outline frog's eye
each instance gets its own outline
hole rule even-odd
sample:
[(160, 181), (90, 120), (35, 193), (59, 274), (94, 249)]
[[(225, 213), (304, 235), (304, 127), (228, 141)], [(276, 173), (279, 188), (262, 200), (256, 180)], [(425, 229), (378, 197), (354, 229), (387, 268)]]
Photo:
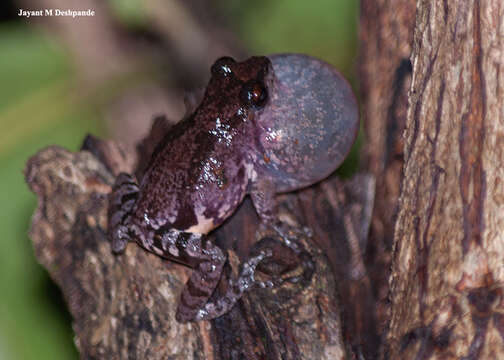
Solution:
[(251, 80), (244, 84), (241, 90), (240, 96), (242, 101), (247, 104), (256, 108), (262, 108), (266, 103), (268, 96), (267, 90), (263, 83), (255, 80)]
[(214, 75), (222, 75), (226, 76), (230, 74), (231, 74), (231, 65), (235, 64), (236, 62), (233, 58), (226, 56), (225, 56), (216, 60), (214, 64), (212, 65), (211, 69), (211, 73)]

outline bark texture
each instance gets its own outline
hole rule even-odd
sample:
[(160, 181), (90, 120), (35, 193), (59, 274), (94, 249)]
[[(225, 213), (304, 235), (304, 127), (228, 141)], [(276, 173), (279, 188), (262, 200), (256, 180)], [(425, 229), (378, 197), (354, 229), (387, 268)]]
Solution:
[(504, 153), (504, 6), (500, 0), (422, 1), (417, 1), (417, 11), (412, 58), (413, 72), (405, 134), (405, 165), (394, 240), (394, 255), (391, 282), (391, 322), (384, 354), (390, 359), (491, 359), (504, 358), (504, 238), (502, 234), (504, 223)]

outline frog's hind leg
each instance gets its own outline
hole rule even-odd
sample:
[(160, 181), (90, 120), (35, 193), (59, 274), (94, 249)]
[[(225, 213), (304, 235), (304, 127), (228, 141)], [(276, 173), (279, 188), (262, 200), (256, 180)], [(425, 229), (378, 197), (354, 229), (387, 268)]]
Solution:
[[(184, 289), (181, 294), (177, 310), (176, 317), (177, 321), (182, 322), (194, 321), (201, 320), (200, 315), (204, 311), (209, 299), (213, 293), (219, 282), (225, 261), (215, 260), (201, 262), (194, 270)], [(211, 316), (213, 318), (219, 315)]]
[[(205, 303), (203, 307), (199, 308), (192, 320), (198, 321), (205, 320), (210, 320), (221, 316), (230, 311), (239, 299), (243, 296), (244, 292), (256, 286), (263, 287), (270, 287), (270, 284), (259, 282), (254, 279), (254, 275), (258, 264), (265, 258), (271, 256), (271, 254), (263, 252), (256, 256), (251, 258), (244, 263), (239, 277), (235, 280), (230, 280), (227, 286), (227, 291), (223, 294), (219, 295), (214, 301)], [(180, 306), (177, 314), (178, 316), (180, 313)]]
[(134, 177), (125, 173), (120, 173), (117, 178), (113, 187), (112, 191), (109, 196), (108, 219), (108, 231), (112, 244), (112, 250), (115, 252), (120, 252), (124, 250), (128, 241), (131, 241), (131, 237), (127, 225), (130, 215), (138, 197), (139, 189), (138, 185)]
[(215, 245), (206, 235), (202, 234), (185, 232), (174, 229), (160, 228), (151, 239), (148, 238), (140, 243), (145, 249), (167, 259), (173, 260), (186, 265), (194, 269), (191, 276), (182, 292), (176, 316), (177, 321), (181, 322), (185, 322), (197, 320), (198, 314), (205, 305), (219, 283), (223, 267), (227, 258), (220, 248)]
[(218, 317), (229, 311), (246, 290), (255, 285), (254, 276), (255, 268), (266, 255), (262, 254), (249, 260), (244, 264), (240, 277), (236, 280), (231, 280), (224, 294), (220, 294), (214, 302), (209, 301), (221, 278), (221, 274), (227, 258), (221, 249), (217, 246), (205, 234), (189, 233), (172, 229), (159, 229), (157, 234), (150, 240), (145, 241), (142, 246), (148, 250), (160, 256), (188, 265), (194, 269), (192, 274), (181, 294), (176, 316), (177, 321), (182, 322), (206, 320)]

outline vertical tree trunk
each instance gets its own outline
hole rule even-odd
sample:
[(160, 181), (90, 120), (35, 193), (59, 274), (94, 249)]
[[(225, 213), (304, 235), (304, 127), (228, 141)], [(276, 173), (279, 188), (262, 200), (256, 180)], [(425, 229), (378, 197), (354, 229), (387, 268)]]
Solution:
[(367, 249), (366, 263), (375, 299), (371, 301), (376, 322), (370, 321), (369, 316), (361, 319), (363, 331), (368, 333), (374, 332), (381, 336), (386, 327), (388, 300), (388, 281), (391, 257), (394, 221), (399, 193), (403, 162), (403, 134), (406, 121), (407, 95), (411, 79), (411, 65), (410, 61), (415, 15), (415, 2), (399, 0), (362, 0), (361, 3), (359, 71), (365, 143), (362, 153), (361, 166), (367, 171), (371, 172), (376, 180), (376, 196)]
[(394, 239), (394, 255), (391, 280), (391, 320), (385, 353), (390, 359), (424, 359), (438, 358), (491, 359), (504, 358), (504, 239), (502, 233), (504, 222), (504, 188), (503, 184), (504, 166), (504, 4), (499, 0), (420, 1), (418, 3), (412, 56), (413, 72), (405, 134), (405, 165)]

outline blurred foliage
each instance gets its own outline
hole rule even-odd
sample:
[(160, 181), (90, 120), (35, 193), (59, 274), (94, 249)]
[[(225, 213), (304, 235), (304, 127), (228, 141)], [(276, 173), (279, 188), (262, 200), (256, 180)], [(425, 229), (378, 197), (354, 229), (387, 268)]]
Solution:
[(265, 54), (288, 52), (296, 52), (309, 54), (320, 58), (336, 66), (348, 79), (354, 75), (354, 64), (357, 42), (358, 0), (319, 0), (315, 2), (299, 0), (259, 0), (255, 1), (237, 0), (219, 0), (220, 6), (237, 29), (241, 37), (252, 53)]
[(35, 196), (27, 190), (22, 171), (27, 158), (44, 146), (56, 144), (72, 149), (77, 149), (85, 133), (99, 131), (97, 115), (71, 97), (71, 71), (63, 50), (40, 31), (18, 24), (1, 24), (0, 29), (0, 79), (0, 125), (3, 130), (0, 134), (0, 176), (2, 183), (0, 190), (0, 226), (2, 230), (0, 258), (0, 357), (12, 359), (67, 359), (76, 358), (76, 351), (73, 344), (73, 335), (69, 319), (60, 300), (61, 296), (44, 271), (35, 261), (32, 247), (27, 235), (31, 215), (35, 206)]
[(145, 25), (146, 19), (145, 12), (144, 14), (142, 0), (109, 0), (109, 5), (115, 17), (121, 22), (125, 24), (130, 27), (137, 25)]
[[(54, 143), (73, 150), (77, 149), (86, 133), (103, 134), (101, 113), (96, 104), (89, 101), (93, 94), (86, 98), (79, 97), (70, 60), (56, 40), (40, 29), (17, 19), (17, 21), (0, 23), (0, 127), (0, 176), (3, 182), (0, 191), (0, 226), (2, 230), (0, 258), (0, 359), (77, 359), (69, 317), (65, 310), (57, 289), (49, 280), (46, 272), (36, 263), (27, 233), (31, 216), (37, 201), (25, 184), (22, 172), (27, 158), (43, 147)], [(303, 52), (320, 57), (334, 64), (348, 77), (353, 74), (356, 43), (357, 1), (320, 0), (317, 5), (303, 0), (260, 0), (252, 2), (241, 0), (219, 0), (220, 8), (240, 37), (253, 53)], [(143, 20), (138, 7), (142, 5), (142, 0), (109, 0), (116, 16), (125, 23), (132, 25)], [(346, 167), (355, 168), (355, 159)]]

